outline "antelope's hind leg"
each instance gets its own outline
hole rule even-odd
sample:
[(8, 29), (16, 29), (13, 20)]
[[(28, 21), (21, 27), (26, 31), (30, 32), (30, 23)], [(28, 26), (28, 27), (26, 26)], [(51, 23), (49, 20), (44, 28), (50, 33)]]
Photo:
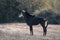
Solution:
[(43, 27), (43, 36), (46, 36), (47, 32), (47, 28), (45, 27)]
[(44, 22), (42, 23), (41, 23), (43, 30), (43, 36), (46, 36), (47, 32), (47, 27), (45, 27), (45, 22)]

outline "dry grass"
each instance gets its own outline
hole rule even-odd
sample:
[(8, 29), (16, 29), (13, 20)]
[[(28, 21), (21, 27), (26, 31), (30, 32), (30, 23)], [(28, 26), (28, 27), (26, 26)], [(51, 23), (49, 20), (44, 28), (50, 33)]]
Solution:
[(43, 32), (42, 27), (38, 27), (41, 25), (33, 26), (34, 31), (34, 35), (32, 37), (29, 32), (29, 27), (24, 23), (11, 23), (9, 24), (0, 24), (0, 40), (60, 40), (60, 25), (49, 25), (47, 29), (48, 29), (47, 36), (45, 37), (43, 37), (42, 33), (43, 35)]

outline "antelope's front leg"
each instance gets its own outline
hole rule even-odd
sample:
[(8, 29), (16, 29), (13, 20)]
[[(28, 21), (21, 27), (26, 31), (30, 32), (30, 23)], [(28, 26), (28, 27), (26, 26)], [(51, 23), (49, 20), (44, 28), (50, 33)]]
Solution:
[(33, 35), (33, 28), (34, 27), (30, 26), (30, 35)]

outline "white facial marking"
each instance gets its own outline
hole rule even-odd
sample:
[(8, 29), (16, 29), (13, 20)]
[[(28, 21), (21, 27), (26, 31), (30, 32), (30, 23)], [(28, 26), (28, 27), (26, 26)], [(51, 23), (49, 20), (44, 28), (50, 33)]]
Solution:
[(25, 13), (27, 11), (23, 10), (21, 11)]
[(22, 17), (23, 16), (22, 12), (20, 15), (19, 13), (19, 17)]

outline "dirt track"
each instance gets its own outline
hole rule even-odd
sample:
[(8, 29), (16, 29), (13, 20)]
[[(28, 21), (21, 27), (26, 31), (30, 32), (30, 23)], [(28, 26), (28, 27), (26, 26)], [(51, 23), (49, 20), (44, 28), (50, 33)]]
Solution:
[(48, 29), (47, 36), (45, 37), (43, 37), (43, 31), (41, 26), (40, 28), (40, 25), (33, 26), (34, 31), (33, 29), (34, 33), (34, 35), (32, 37), (30, 34), (29, 27), (24, 23), (10, 23), (8, 24), (0, 24), (0, 40), (60, 40), (60, 25), (49, 25), (47, 29)]

